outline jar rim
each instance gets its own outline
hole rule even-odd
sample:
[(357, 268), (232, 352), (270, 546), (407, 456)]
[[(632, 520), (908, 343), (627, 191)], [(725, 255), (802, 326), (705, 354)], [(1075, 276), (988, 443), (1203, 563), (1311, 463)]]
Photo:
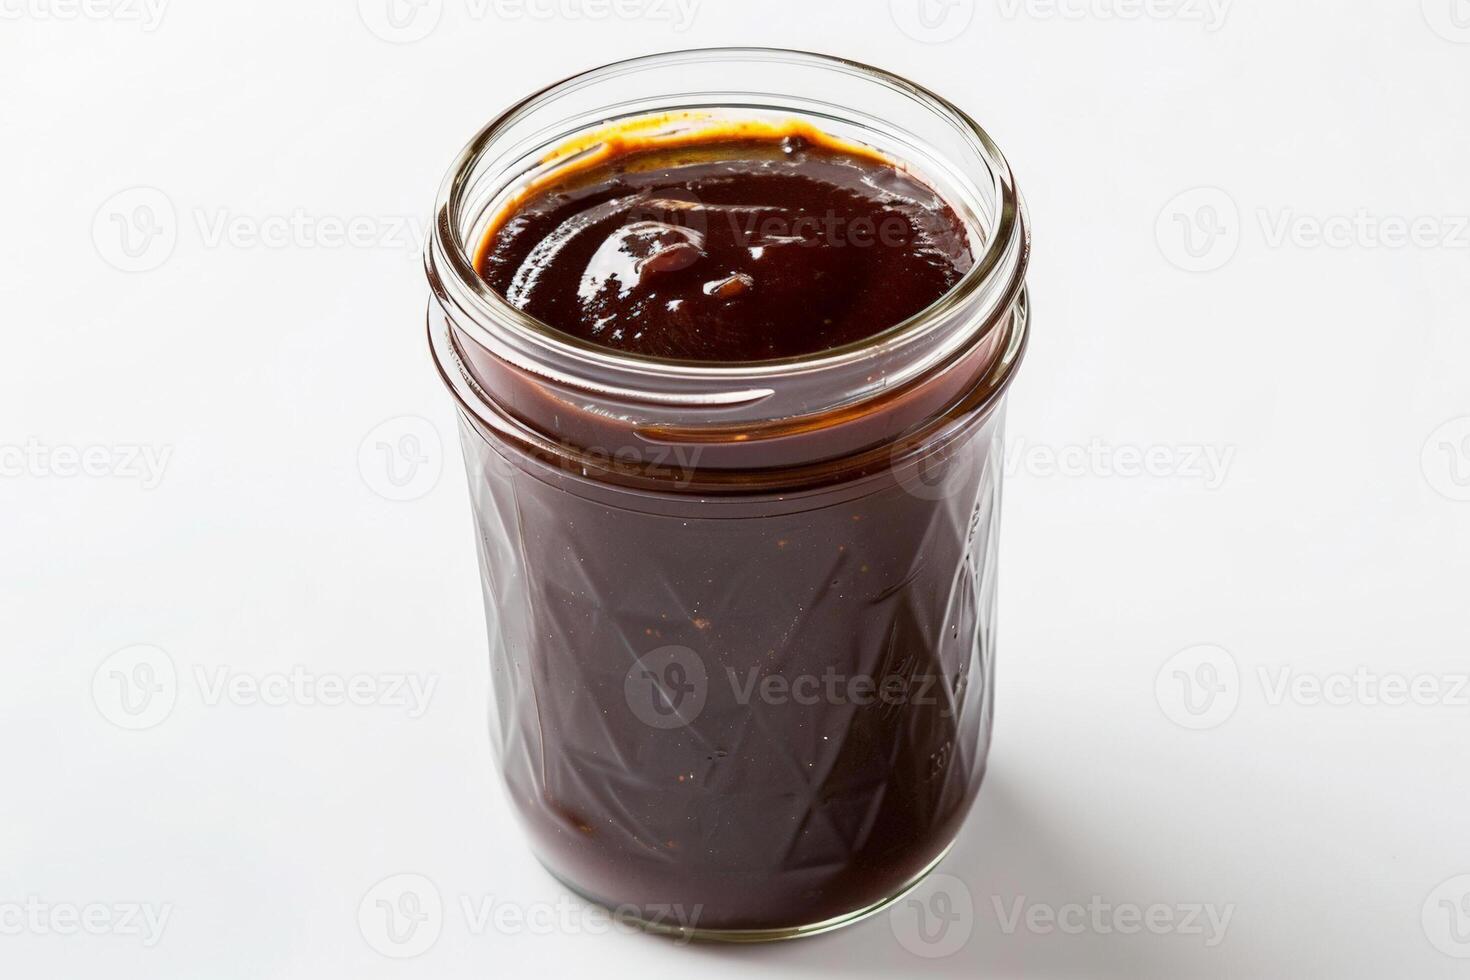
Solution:
[[(968, 342), (979, 343), (1002, 324), (1023, 287), (1031, 242), (1025, 209), (1008, 162), (990, 136), (963, 110), (927, 88), (884, 69), (833, 55), (770, 47), (705, 47), (650, 54), (614, 62), (573, 75), (531, 94), (495, 117), (472, 138), (454, 161), (440, 189), (424, 258), (429, 278), (441, 300), (448, 299), (445, 287), (454, 286), (456, 305), (465, 308), (473, 332), (487, 330), (485, 322), (509, 324), (518, 340), (528, 341), (553, 358), (618, 372), (634, 372), (650, 380), (736, 382), (751, 386), (770, 378), (845, 368), (879, 354), (892, 354), (927, 336), (985, 288), (994, 289)], [(873, 336), (814, 354), (761, 360), (712, 362), (661, 357), (618, 351), (580, 339), (514, 307), (477, 273), (472, 256), (477, 243), (466, 245), (459, 220), (475, 170), (486, 149), (513, 124), (570, 92), (646, 69), (713, 60), (758, 62), (769, 61), (826, 68), (880, 83), (908, 96), (953, 125), (985, 157), (996, 187), (995, 219), (975, 263), (950, 290), (926, 308)], [(451, 277), (447, 282), (440, 273), (441, 264)]]

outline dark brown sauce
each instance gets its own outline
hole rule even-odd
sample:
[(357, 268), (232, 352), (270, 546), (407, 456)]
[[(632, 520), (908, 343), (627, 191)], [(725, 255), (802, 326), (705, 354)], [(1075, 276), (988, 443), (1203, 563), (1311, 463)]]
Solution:
[(893, 164), (793, 135), (782, 139), (749, 137), (674, 148), (645, 148), (614, 155), (537, 189), (490, 230), (476, 265), (483, 278), (518, 309), (582, 340), (636, 355), (719, 362), (751, 361), (810, 355), (870, 338), (924, 310), (950, 290), (974, 263), (964, 222), (933, 188)]
[[(999, 414), (981, 412), (919, 459), (792, 496), (714, 499), (596, 485), (582, 466), (520, 454), (489, 431), (468, 440), (492, 642), (497, 744), (506, 780), (542, 861), (568, 884), (604, 902), (713, 929), (786, 929), (845, 916), (894, 896), (944, 852), (970, 807), (983, 775), (990, 733)], [(933, 189), (889, 162), (809, 139), (774, 137), (611, 153), (538, 186), (510, 206), (484, 239), (476, 267), (514, 306), (581, 340), (633, 354), (724, 362), (808, 355), (878, 335), (931, 305), (953, 287), (974, 262), (963, 222)], [(573, 445), (638, 446), (642, 432), (542, 389), (549, 385), (467, 347), (481, 384)], [(957, 401), (994, 351), (981, 344), (937, 390), (883, 405), (873, 433), (909, 430), (911, 402), (931, 413)], [(721, 462), (721, 446), (697, 444), (691, 467)], [(937, 489), (926, 483), (921, 466), (951, 474)], [(761, 459), (784, 463), (775, 445)], [(763, 693), (777, 681), (794, 693)], [(809, 440), (839, 442), (825, 429)]]

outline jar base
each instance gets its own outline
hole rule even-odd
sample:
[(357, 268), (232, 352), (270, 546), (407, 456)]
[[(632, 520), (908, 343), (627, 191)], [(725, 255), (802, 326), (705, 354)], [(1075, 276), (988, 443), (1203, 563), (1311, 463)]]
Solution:
[(908, 895), (947, 858), (955, 843), (952, 839), (938, 856), (903, 885), (891, 896), (862, 908), (816, 923), (789, 927), (761, 929), (705, 929), (653, 921), (626, 914), (626, 907), (591, 895), (571, 883), (542, 863), (549, 874), (570, 891), (586, 901), (612, 912), (619, 922), (634, 926), (645, 932), (674, 939), (682, 943), (695, 942), (746, 944), (776, 942), (813, 936), (833, 931), (859, 922), (890, 908)]

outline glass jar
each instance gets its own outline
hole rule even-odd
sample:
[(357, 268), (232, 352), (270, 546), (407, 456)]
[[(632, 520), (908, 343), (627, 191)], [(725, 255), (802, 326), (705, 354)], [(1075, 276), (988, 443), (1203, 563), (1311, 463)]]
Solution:
[[(760, 940), (808, 934), (851, 922), (892, 902), (938, 863), (952, 843), (982, 781), (991, 726), (1003, 394), (1025, 348), (1028, 230), (1009, 166), (988, 136), (956, 106), (900, 77), (840, 59), (763, 48), (669, 53), (610, 65), (566, 80), (524, 100), (483, 129), (457, 159), (441, 191), (427, 254), (430, 341), (440, 373), (457, 400), (477, 526), (492, 669), (492, 734), (504, 778), (541, 862), (572, 889), (654, 930), (707, 939)], [(517, 311), (477, 276), (471, 256), (505, 202), (614, 125), (673, 131), (722, 122), (793, 119), (880, 150), (932, 183), (968, 225), (977, 262), (953, 290), (922, 313), (866, 341), (802, 358), (738, 363), (687, 362), (625, 355), (577, 340)]]

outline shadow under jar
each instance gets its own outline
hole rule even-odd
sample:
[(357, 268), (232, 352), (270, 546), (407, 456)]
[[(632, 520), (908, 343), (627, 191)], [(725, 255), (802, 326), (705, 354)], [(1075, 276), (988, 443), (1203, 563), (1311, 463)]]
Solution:
[[(982, 780), (991, 727), (1003, 393), (1025, 349), (1028, 232), (1009, 166), (985, 133), (955, 106), (910, 82), (870, 67), (819, 55), (764, 49), (717, 49), (663, 54), (592, 70), (530, 97), (484, 128), (457, 160), (441, 193), (427, 255), (430, 342), (442, 377), (457, 399), (477, 529), (491, 655), (493, 740), (507, 786), (541, 862), (572, 889), (652, 929), (705, 939), (762, 940), (809, 934), (850, 922), (893, 901), (938, 863), (952, 843)], [(473, 255), (500, 215), (571, 163), (631, 130), (656, 141), (715, 125), (788, 125), (794, 120), (840, 141), (872, 148), (930, 185), (966, 225), (975, 262), (948, 293), (918, 314), (860, 341), (798, 357), (738, 362), (675, 360), (621, 352), (564, 333), (514, 307), (478, 274)]]

